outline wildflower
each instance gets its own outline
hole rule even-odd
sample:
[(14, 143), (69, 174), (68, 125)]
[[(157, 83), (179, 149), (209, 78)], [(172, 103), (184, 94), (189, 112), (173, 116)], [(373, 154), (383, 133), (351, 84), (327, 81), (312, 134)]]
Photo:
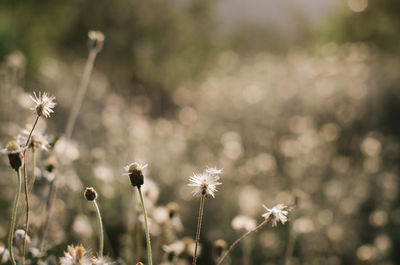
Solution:
[(286, 210), (284, 210), (288, 207), (282, 204), (279, 204), (270, 209), (264, 205), (262, 205), (267, 211), (266, 213), (262, 215), (266, 220), (271, 221), (273, 227), (276, 227), (278, 222), (280, 221), (283, 224), (285, 224), (288, 219), (287, 218), (288, 211)]
[(255, 228), (256, 226), (256, 222), (253, 218), (246, 216), (242, 215), (238, 215), (240, 216), (237, 216), (233, 219), (231, 224), (234, 229), (237, 230), (245, 230), (249, 231)]
[(168, 203), (166, 207), (168, 211), (169, 215), (169, 218), (173, 218), (177, 215), (178, 215), (180, 210), (180, 206), (175, 202), (172, 202)]
[(68, 245), (67, 250), (67, 252), (64, 252), (64, 257), (60, 257), (60, 264), (63, 265), (92, 265), (90, 256), (88, 254), (85, 249), (82, 245), (77, 247), (71, 246)]
[(3, 246), (0, 246), (0, 263), (4, 263), (8, 261), (10, 257), (10, 254), (8, 249)]
[[(32, 133), (31, 138), (31, 140), (27, 148), (31, 148), (35, 150), (40, 149), (44, 151), (48, 151), (50, 147), (49, 138), (45, 135), (40, 130), (36, 130)], [(18, 134), (16, 138), (15, 138), (19, 145), (24, 146), (26, 145), (31, 130), (25, 129)]]
[[(18, 229), (15, 231), (14, 238), (15, 245), (19, 246), (22, 245), (23, 241), (24, 241), (25, 231), (22, 229)], [(31, 241), (30, 237), (28, 236), (30, 235), (27, 235), (26, 240), (27, 243), (30, 243)]]
[(174, 257), (177, 257), (181, 255), (185, 249), (185, 243), (182, 241), (177, 241), (168, 245), (163, 245), (162, 248), (166, 253), (168, 256), (168, 260), (171, 261), (172, 261)]
[(97, 196), (97, 193), (93, 187), (88, 187), (87, 189), (86, 187), (84, 194), (85, 198), (89, 201), (93, 201), (96, 200)]
[(227, 249), (227, 245), (226, 241), (222, 239), (217, 239), (219, 240), (214, 241), (213, 245), (213, 249), (215, 254), (217, 257), (221, 256), (223, 252)]
[(18, 171), (18, 169), (22, 166), (23, 162), (23, 156), (22, 152), (26, 149), (25, 148), (21, 148), (19, 144), (15, 141), (9, 141), (5, 149), (1, 149), (0, 151), (3, 155), (4, 154), (8, 155), (10, 165), (14, 170)]
[[(185, 244), (185, 253), (190, 256), (193, 257), (194, 255), (195, 245), (195, 241), (190, 237), (185, 237), (182, 239)], [(197, 251), (199, 255), (201, 252), (201, 246), (199, 243), (198, 248), (198, 250)]]
[(105, 38), (104, 34), (101, 32), (92, 30), (88, 32), (89, 42), (89, 48), (94, 50), (96, 52), (100, 52), (102, 49)]
[(201, 174), (193, 174), (189, 179), (190, 183), (187, 185), (194, 187), (193, 194), (195, 196), (200, 196), (205, 195), (207, 198), (210, 194), (213, 197), (215, 197), (215, 192), (217, 192), (216, 186), (221, 184), (223, 183), (218, 182), (219, 178), (219, 174), (221, 174), (223, 170), (218, 170), (214, 168), (208, 168)]
[(54, 102), (55, 98), (54, 96), (48, 96), (48, 94), (39, 92), (38, 95), (34, 92), (34, 97), (31, 96), (31, 98), (34, 102), (36, 105), (31, 109), (35, 112), (32, 112), (38, 115), (38, 116), (42, 116), (42, 115), (47, 118), (51, 116), (49, 115), (54, 112), (53, 109), (55, 107), (56, 103)]
[(136, 162), (130, 164), (124, 168), (126, 172), (122, 175), (127, 176), (129, 176), (132, 186), (140, 187), (140, 186), (144, 184), (144, 179), (143, 170), (149, 165), (145, 164), (141, 164)]

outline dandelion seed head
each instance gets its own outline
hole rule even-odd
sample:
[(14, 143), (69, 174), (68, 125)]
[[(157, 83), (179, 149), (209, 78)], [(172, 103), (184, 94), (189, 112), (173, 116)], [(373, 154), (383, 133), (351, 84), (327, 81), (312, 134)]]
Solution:
[(278, 222), (280, 221), (283, 225), (284, 224), (286, 223), (288, 219), (287, 217), (288, 211), (287, 206), (286, 206), (282, 204), (278, 204), (270, 209), (264, 205), (261, 205), (268, 211), (261, 216), (265, 218), (265, 220), (270, 221), (273, 227), (276, 227)]
[(217, 192), (216, 186), (221, 184), (223, 184), (217, 181), (221, 178), (219, 176), (222, 172), (222, 170), (218, 170), (214, 168), (208, 168), (201, 174), (194, 174), (189, 178), (189, 182), (188, 186), (194, 187), (193, 191), (193, 195), (196, 196), (200, 196), (205, 195), (206, 197), (210, 196), (215, 197), (215, 192)]
[(54, 96), (50, 96), (49, 97), (47, 93), (43, 93), (39, 92), (37, 95), (36, 92), (33, 93), (34, 97), (30, 96), (33, 101), (36, 105), (32, 108), (33, 112), (39, 116), (43, 116), (47, 118), (49, 118), (52, 112), (53, 114), (53, 108), (55, 107), (56, 103), (54, 102), (55, 98)]

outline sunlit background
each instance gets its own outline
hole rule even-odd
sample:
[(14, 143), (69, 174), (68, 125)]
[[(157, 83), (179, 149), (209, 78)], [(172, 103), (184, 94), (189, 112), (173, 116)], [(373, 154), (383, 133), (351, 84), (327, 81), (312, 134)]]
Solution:
[[(84, 188), (91, 185), (97, 189), (105, 228), (105, 253), (118, 264), (145, 263), (146, 251), (141, 212), (136, 191), (123, 175), (125, 165), (137, 161), (148, 163), (144, 187), (149, 214), (155, 264), (191, 264), (190, 244), (195, 235), (199, 201), (187, 186), (189, 175), (202, 172), (207, 166), (224, 168), (217, 196), (206, 200), (200, 242), (202, 247), (198, 265), (216, 264), (215, 241), (223, 238), (229, 245), (246, 230), (232, 219), (242, 214), (262, 223), (263, 205), (271, 206), (280, 203), (290, 206), (289, 222), (274, 228), (269, 224), (248, 238), (234, 250), (226, 264), (236, 265), (365, 264), (395, 265), (400, 263), (400, 215), (399, 178), (400, 146), (400, 60), (400, 2), (396, 0), (250, 0), (189, 0), (39, 1), (1, 0), (0, 6), (0, 145), (3, 149), (26, 125), (34, 122), (29, 95), (34, 91), (45, 91), (56, 96), (57, 105), (51, 118), (39, 120), (39, 126), (56, 145), (48, 152), (38, 151), (35, 186), (31, 194), (31, 218), (29, 254), (29, 264), (56, 264), (68, 245), (81, 243), (95, 254), (97, 247), (97, 225), (93, 208), (83, 197)], [(88, 34), (89, 30), (99, 30), (105, 34), (104, 48), (97, 55), (91, 79), (71, 137), (65, 139), (66, 125), (76, 98), (88, 55)], [(0, 261), (8, 265), (5, 250), (16, 181), (15, 173), (9, 166), (7, 156), (2, 155), (0, 162)], [(182, 240), (188, 248), (171, 263), (164, 246)], [(46, 234), (42, 239), (50, 188), (56, 191)], [(24, 228), (24, 201), (21, 195), (16, 228)], [(47, 171), (52, 158), (57, 160), (54, 187)], [(28, 151), (28, 173), (32, 176), (32, 154)], [(38, 254), (42, 240), (46, 253)]]

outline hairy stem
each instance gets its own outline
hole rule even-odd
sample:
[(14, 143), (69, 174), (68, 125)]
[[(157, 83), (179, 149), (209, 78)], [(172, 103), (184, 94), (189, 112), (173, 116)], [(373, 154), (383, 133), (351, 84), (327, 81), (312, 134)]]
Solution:
[(236, 245), (241, 241), (254, 232), (255, 232), (264, 225), (268, 222), (268, 220), (264, 220), (263, 222), (258, 225), (258, 226), (251, 230), (250, 230), (243, 235), (233, 243), (232, 244), (229, 248), (220, 259), (217, 264), (218, 265), (224, 264), (223, 263), (226, 258), (231, 252)]
[(197, 254), (199, 241), (200, 235), (201, 227), (203, 212), (205, 198), (205, 194), (202, 194), (200, 204), (198, 218), (197, 229), (195, 243), (195, 249), (193, 258), (192, 265), (196, 265), (197, 259)]
[(103, 256), (104, 238), (103, 227), (101, 215), (98, 205), (95, 199), (93, 202), (94, 207), (96, 211), (98, 225), (99, 233), (99, 257), (101, 257)]
[(138, 186), (139, 197), (140, 197), (142, 207), (143, 211), (144, 218), (145, 224), (145, 230), (147, 247), (148, 265), (152, 265), (152, 257), (151, 246), (149, 230), (148, 226), (147, 215), (146, 211), (142, 194), (140, 186)]
[(24, 238), (22, 246), (22, 256), (21, 261), (22, 265), (26, 264), (25, 263), (25, 257), (26, 239), (29, 229), (29, 197), (28, 186), (27, 177), (26, 156), (26, 152), (30, 143), (31, 137), (40, 117), (39, 115), (38, 115), (31, 130), (26, 143), (25, 148), (23, 155), (23, 159), (24, 161), (23, 165), (24, 177), (24, 190), (25, 192), (26, 210), (25, 231)]
[(9, 244), (10, 259), (13, 265), (16, 265), (15, 259), (13, 253), (13, 241), (15, 226), (16, 220), (16, 216), (19, 199), (21, 191), (21, 169), (19, 168), (17, 172), (17, 186), (16, 193), (14, 201), (13, 209), (11, 217), (11, 222), (9, 232), (8, 244)]

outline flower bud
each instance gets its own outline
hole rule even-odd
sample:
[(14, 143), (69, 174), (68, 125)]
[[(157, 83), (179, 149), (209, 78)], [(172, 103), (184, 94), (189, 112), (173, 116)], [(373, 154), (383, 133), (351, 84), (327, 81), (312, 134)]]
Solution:
[(84, 193), (85, 198), (89, 201), (93, 201), (96, 200), (97, 196), (97, 193), (93, 187), (90, 187), (86, 188), (86, 189)]
[(93, 49), (94, 51), (99, 52), (102, 50), (105, 37), (103, 33), (99, 31), (95, 31), (91, 30), (93, 31), (89, 31), (88, 35), (89, 39), (89, 49)]
[(226, 250), (227, 246), (227, 245), (226, 241), (222, 239), (217, 239), (219, 240), (214, 241), (213, 245), (213, 249), (216, 255), (217, 256), (221, 256), (224, 251)]
[(10, 165), (14, 170), (18, 171), (18, 169), (22, 166), (23, 162), (23, 157), (22, 150), (19, 144), (15, 141), (10, 141), (7, 145), (5, 151), (5, 152), (8, 156)]
[(170, 217), (171, 219), (176, 216), (179, 212), (180, 211), (180, 207), (177, 203), (173, 202), (169, 202), (171, 203), (168, 203), (166, 207), (168, 211), (169, 215), (169, 219)]
[(147, 164), (143, 165), (140, 164), (136, 162), (132, 163), (129, 166), (125, 167), (125, 168), (127, 172), (123, 175), (128, 175), (130, 179), (132, 186), (135, 186), (139, 188), (144, 184), (144, 178), (143, 171), (147, 166)]

